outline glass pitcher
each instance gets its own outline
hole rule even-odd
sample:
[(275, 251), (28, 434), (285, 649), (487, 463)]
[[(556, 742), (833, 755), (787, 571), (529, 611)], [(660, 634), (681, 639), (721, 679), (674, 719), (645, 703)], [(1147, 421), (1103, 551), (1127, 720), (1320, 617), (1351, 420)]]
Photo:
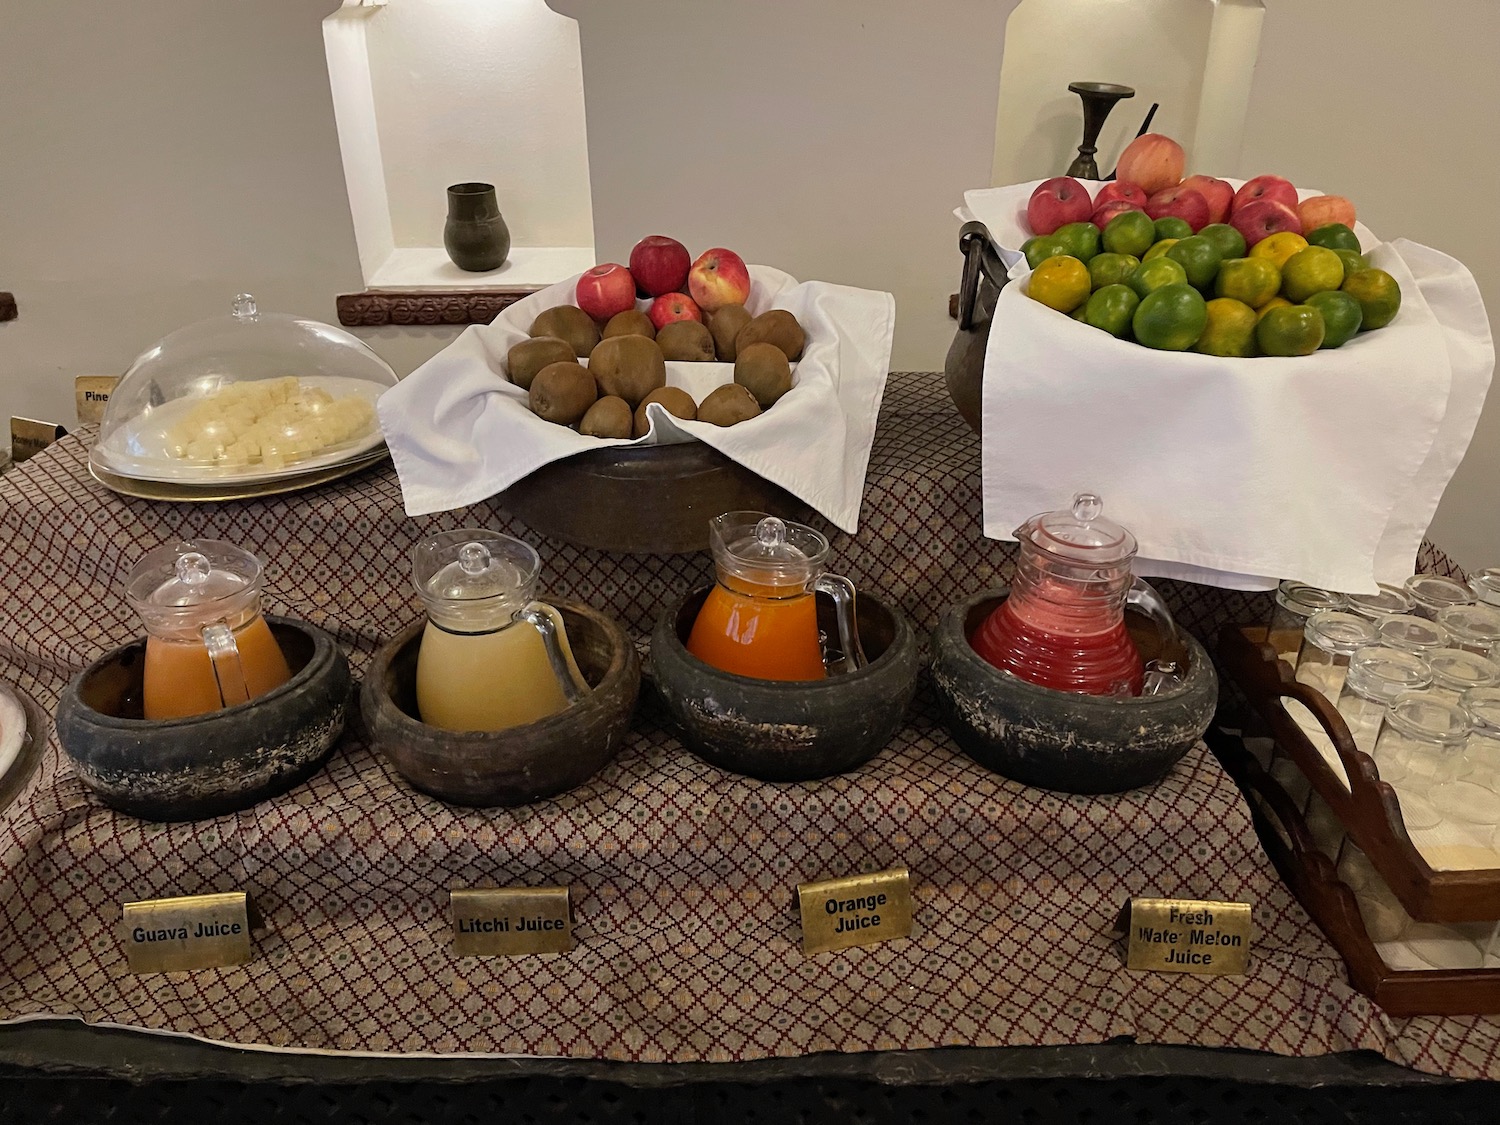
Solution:
[(430, 725), (454, 731), (496, 731), (533, 722), (567, 708), (589, 690), (573, 659), (562, 617), (555, 608), (533, 599), (541, 559), (528, 544), (511, 536), (480, 529), (462, 529), (438, 534), (418, 544), (413, 550), (413, 579), (429, 613), (418, 656), (416, 694), (420, 720)]
[(142, 708), (147, 719), (172, 719), (207, 713), (255, 699), (291, 679), (286, 660), (260, 611), (261, 565), (253, 555), (225, 542), (196, 540), (151, 550), (130, 572), (126, 580), (126, 599), (140, 616), (147, 631)]
[(718, 578), (698, 614), (686, 647), (691, 654), (720, 670), (752, 678), (783, 681), (823, 680), (828, 674), (819, 634), (815, 593), (824, 592), (834, 600), (844, 669), (851, 671), (865, 665), (855, 622), (855, 588), (847, 578), (823, 572), (830, 548), (827, 539), (811, 528), (754, 511), (727, 512), (710, 521), (710, 539)]
[(1169, 643), (1176, 641), (1176, 629), (1160, 595), (1129, 571), (1138, 544), (1124, 527), (1102, 516), (1102, 502), (1096, 494), (1078, 492), (1070, 509), (1033, 516), (1016, 531), (1021, 553), (1008, 598), (983, 622), (970, 640), (974, 650), (987, 662), (1026, 681), (1064, 692), (1108, 696), (1141, 694), (1144, 671), (1142, 659), (1127, 630), (1123, 611), (1130, 604), (1153, 620)]

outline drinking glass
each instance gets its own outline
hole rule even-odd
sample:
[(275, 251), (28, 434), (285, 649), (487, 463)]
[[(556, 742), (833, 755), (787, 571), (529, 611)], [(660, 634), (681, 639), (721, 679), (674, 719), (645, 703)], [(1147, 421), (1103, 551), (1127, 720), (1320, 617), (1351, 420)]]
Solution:
[(1425, 660), (1418, 656), (1381, 646), (1372, 646), (1358, 650), (1351, 658), (1344, 684), (1336, 704), (1358, 748), (1368, 754), (1374, 750), (1376, 733), (1389, 703), (1403, 693), (1419, 691), (1431, 685), (1431, 672)]
[(1418, 574), (1407, 579), (1403, 586), (1414, 602), (1413, 614), (1435, 621), (1441, 611), (1452, 606), (1472, 603), (1474, 598), (1470, 589), (1455, 580), (1432, 574)]
[(1279, 656), (1295, 657), (1301, 643), (1306, 621), (1313, 614), (1321, 610), (1343, 610), (1347, 604), (1343, 594), (1284, 579), (1277, 588), (1272, 616), (1269, 623), (1267, 639)]
[(1399, 695), (1387, 709), (1376, 735), (1374, 757), (1382, 779), (1390, 782), (1397, 791), (1404, 821), (1409, 829), (1428, 829), (1436, 827), (1444, 818), (1429, 796), (1434, 786), (1455, 779), (1462, 769), (1471, 723), (1466, 713), (1460, 708), (1433, 698), (1428, 692), (1409, 692)]
[(1297, 655), (1295, 677), (1298, 681), (1314, 687), (1336, 704), (1352, 655), (1360, 649), (1377, 643), (1378, 636), (1374, 623), (1351, 613), (1334, 610), (1321, 610), (1307, 618), (1302, 643)]
[(1500, 607), (1482, 604), (1447, 607), (1437, 618), (1438, 624), (1447, 632), (1451, 646), (1494, 659), (1500, 658)]
[(1380, 644), (1390, 648), (1424, 656), (1448, 646), (1447, 635), (1434, 621), (1413, 615), (1391, 615), (1380, 619), (1376, 626)]
[(1403, 588), (1381, 583), (1378, 587), (1378, 592), (1374, 594), (1352, 594), (1346, 595), (1348, 611), (1371, 621), (1377, 621), (1381, 618), (1393, 614), (1411, 614), (1414, 604), (1411, 598)]

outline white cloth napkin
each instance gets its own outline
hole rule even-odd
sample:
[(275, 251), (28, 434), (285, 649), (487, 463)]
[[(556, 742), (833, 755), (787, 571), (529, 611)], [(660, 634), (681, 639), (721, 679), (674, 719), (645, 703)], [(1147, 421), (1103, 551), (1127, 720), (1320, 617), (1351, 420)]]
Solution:
[[(635, 442), (587, 437), (533, 415), (525, 392), (506, 379), (503, 362), (510, 346), (526, 338), (531, 321), (544, 309), (573, 302), (576, 276), (506, 307), (491, 325), (473, 327), (381, 397), (376, 409), (400, 479), (407, 514), (414, 516), (458, 508), (491, 497), (549, 462), (607, 445), (671, 443), (698, 439), (802, 499), (845, 532), (856, 532), (865, 475), (889, 366), (896, 306), (891, 294), (819, 282), (802, 283), (774, 268), (751, 265), (752, 290), (746, 306), (754, 315), (777, 307), (794, 313), (808, 335), (803, 357), (793, 364), (793, 388), (760, 417), (726, 427), (678, 420), (659, 407), (648, 407), (652, 432)], [(668, 362), (667, 384), (685, 389), (699, 402), (715, 387), (733, 381), (733, 364)]]
[(1031, 184), (966, 193), (966, 205), (1007, 252), (1013, 281), (1000, 294), (990, 329), (983, 396), (983, 482), (985, 535), (1004, 540), (1032, 514), (1066, 507), (1073, 493), (1087, 488), (1104, 496), (1107, 514), (1133, 531), (1140, 543), (1137, 572), (1238, 589), (1269, 589), (1284, 576), (1347, 592), (1373, 591), (1378, 581), (1398, 583), (1407, 577), (1438, 501), (1469, 443), (1494, 369), (1494, 347), (1476, 284), (1460, 262), (1406, 240), (1383, 245), (1361, 225), (1357, 229), (1371, 264), (1392, 273), (1402, 288), (1402, 311), (1389, 326), (1312, 357), (1236, 359), (1157, 351), (1114, 339), (1026, 297), (1028, 268), (1018, 253)]

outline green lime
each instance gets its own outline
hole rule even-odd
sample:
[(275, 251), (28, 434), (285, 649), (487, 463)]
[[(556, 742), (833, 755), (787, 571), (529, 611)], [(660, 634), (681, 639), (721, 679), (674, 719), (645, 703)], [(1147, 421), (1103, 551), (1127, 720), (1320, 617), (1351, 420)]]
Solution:
[(1363, 313), (1359, 302), (1349, 294), (1341, 291), (1324, 291), (1307, 298), (1305, 304), (1318, 310), (1324, 319), (1325, 337), (1321, 347), (1325, 349), (1340, 347), (1358, 332), (1362, 323)]
[(1145, 253), (1156, 240), (1155, 225), (1148, 215), (1141, 211), (1126, 211), (1115, 216), (1104, 228), (1102, 242), (1104, 250), (1108, 252), (1131, 255), (1138, 258)]
[(1219, 251), (1221, 260), (1226, 260), (1244, 257), (1246, 253), (1246, 243), (1242, 234), (1232, 226), (1223, 223), (1205, 225), (1198, 233), (1199, 236), (1209, 239)]
[(1092, 222), (1082, 221), (1067, 224), (1055, 231), (1052, 236), (1066, 246), (1070, 255), (1086, 263), (1100, 251), (1101, 232)]
[(1137, 341), (1145, 346), (1161, 350), (1185, 351), (1195, 344), (1204, 330), (1207, 319), (1206, 303), (1200, 293), (1185, 282), (1167, 285), (1152, 292), (1143, 299), (1133, 315), (1132, 324)]
[(1257, 324), (1256, 311), (1248, 305), (1235, 299), (1221, 297), (1206, 302), (1206, 325), (1193, 349), (1198, 352), (1221, 357), (1251, 357), (1257, 354), (1255, 335)]
[(1195, 235), (1179, 240), (1167, 250), (1166, 256), (1183, 264), (1189, 284), (1200, 290), (1213, 285), (1222, 257), (1214, 243), (1201, 235)]
[(1094, 256), (1088, 264), (1092, 287), (1096, 290), (1109, 285), (1125, 282), (1140, 262), (1134, 255), (1105, 252)]
[(1401, 304), (1401, 293), (1398, 284), (1390, 274), (1377, 268), (1367, 268), (1346, 277), (1341, 288), (1360, 303), (1363, 315), (1362, 329), (1372, 330), (1384, 327), (1396, 316)]
[(1109, 284), (1095, 291), (1084, 306), (1088, 323), (1107, 332), (1116, 337), (1123, 337), (1131, 329), (1132, 317), (1141, 300), (1134, 291), (1126, 284)]
[(1188, 237), (1194, 233), (1189, 223), (1185, 220), (1176, 216), (1164, 216), (1154, 222), (1155, 237), (1158, 241), (1167, 238), (1175, 238), (1179, 239)]
[(1351, 228), (1342, 223), (1331, 223), (1316, 228), (1305, 235), (1309, 245), (1322, 247), (1335, 250), (1349, 250), (1359, 254), (1363, 251), (1358, 238)]
[(1159, 239), (1143, 256), (1142, 261), (1153, 260), (1166, 254), (1180, 239), (1174, 238)]
[(1148, 261), (1143, 261), (1130, 276), (1127, 283), (1143, 300), (1152, 292), (1166, 286), (1186, 282), (1186, 273), (1181, 264), (1167, 257), (1159, 257)]
[(1257, 343), (1267, 356), (1303, 356), (1312, 354), (1321, 346), (1325, 337), (1325, 328), (1321, 314), (1316, 308), (1306, 305), (1290, 305), (1271, 308), (1262, 313), (1257, 328)]
[(1362, 254), (1349, 250), (1335, 249), (1334, 251), (1343, 263), (1346, 278), (1358, 271), (1370, 268), (1369, 264)]
[(1055, 256), (1068, 255), (1069, 251), (1067, 247), (1053, 235), (1033, 237), (1025, 245), (1024, 251), (1029, 268), (1034, 271), (1045, 259)]
[(1074, 320), (1082, 322), (1087, 322), (1086, 312), (1087, 304), (1081, 305), (1068, 315)]

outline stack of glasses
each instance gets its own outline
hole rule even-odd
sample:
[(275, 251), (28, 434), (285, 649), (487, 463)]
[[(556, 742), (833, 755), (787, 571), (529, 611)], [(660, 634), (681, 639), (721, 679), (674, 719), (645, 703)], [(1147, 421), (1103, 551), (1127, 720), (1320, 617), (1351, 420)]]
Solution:
[[(1376, 595), (1345, 595), (1286, 581), (1279, 587), (1268, 640), (1295, 669), (1295, 679), (1321, 692), (1337, 708), (1358, 748), (1373, 757), (1381, 779), (1394, 788), (1411, 841), (1433, 869), (1500, 868), (1500, 567), (1477, 574), (1467, 587), (1437, 575), (1415, 575), (1400, 588), (1383, 585)], [(1500, 923), (1449, 924), (1413, 921), (1291, 760), (1278, 754), (1270, 770), (1304, 811), (1310, 829), (1355, 895), (1373, 941), (1392, 969), (1465, 968), (1500, 965)], [(1312, 713), (1288, 700), (1288, 710), (1347, 787), (1348, 780), (1332, 743)]]

